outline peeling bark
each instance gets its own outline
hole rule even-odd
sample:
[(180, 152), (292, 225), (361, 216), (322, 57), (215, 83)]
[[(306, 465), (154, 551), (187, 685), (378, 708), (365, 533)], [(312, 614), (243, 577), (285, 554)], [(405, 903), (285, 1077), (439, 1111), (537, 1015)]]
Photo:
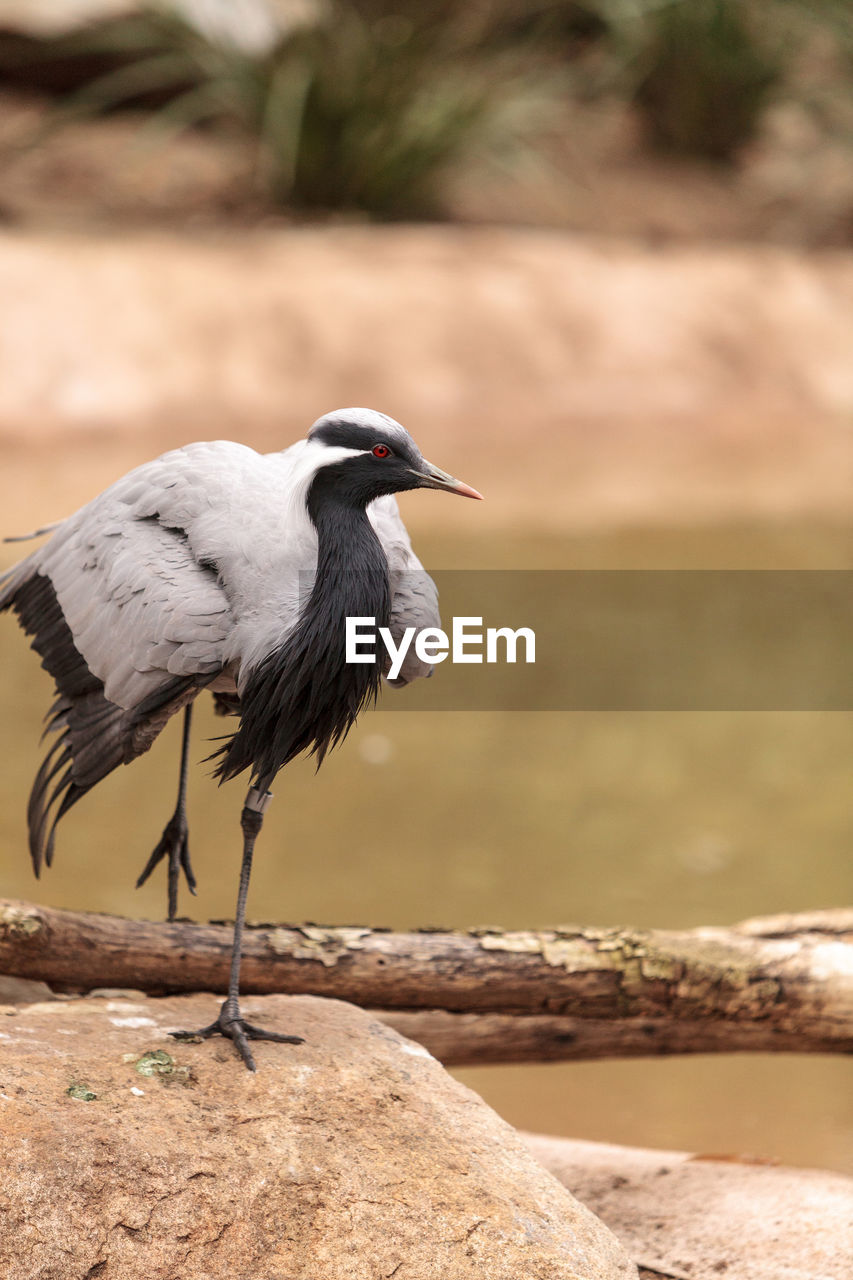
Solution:
[[(398, 933), (355, 927), (256, 925), (246, 932), (241, 986), (245, 994), (279, 992), (332, 996), (381, 1011), (394, 1026), (424, 1043), (448, 1064), (743, 1050), (849, 1052), (853, 1047), (853, 911), (831, 911), (747, 921), (730, 928), (709, 927), (680, 931), (563, 927), (549, 930)], [(232, 930), (225, 924), (157, 924), (0, 901), (0, 972), (47, 982), (60, 991), (129, 986), (153, 993), (226, 989)]]

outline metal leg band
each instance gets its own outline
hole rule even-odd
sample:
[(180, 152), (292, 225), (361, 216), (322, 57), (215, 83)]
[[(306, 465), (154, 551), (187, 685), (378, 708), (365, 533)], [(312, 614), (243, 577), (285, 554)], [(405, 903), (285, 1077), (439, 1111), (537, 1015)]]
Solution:
[(245, 807), (252, 811), (262, 815), (266, 812), (273, 797), (273, 793), (269, 791), (261, 791), (255, 788), (250, 788), (245, 801)]

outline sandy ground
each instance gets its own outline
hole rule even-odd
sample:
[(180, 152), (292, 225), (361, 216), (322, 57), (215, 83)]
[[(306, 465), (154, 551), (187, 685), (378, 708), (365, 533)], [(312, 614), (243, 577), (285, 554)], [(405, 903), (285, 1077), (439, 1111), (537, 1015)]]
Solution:
[[(261, 230), (248, 235), (7, 233), (0, 238), (0, 429), (6, 528), (57, 517), (132, 464), (192, 438), (233, 437), (269, 450), (291, 442), (322, 412), (346, 404), (372, 404), (405, 421), (430, 457), (478, 486), (489, 499), (476, 517), (504, 527), (580, 528), (622, 524), (816, 518), (848, 520), (853, 496), (853, 256), (775, 248), (641, 247), (546, 232), (428, 227)], [(450, 520), (471, 521), (464, 504), (454, 504)]]

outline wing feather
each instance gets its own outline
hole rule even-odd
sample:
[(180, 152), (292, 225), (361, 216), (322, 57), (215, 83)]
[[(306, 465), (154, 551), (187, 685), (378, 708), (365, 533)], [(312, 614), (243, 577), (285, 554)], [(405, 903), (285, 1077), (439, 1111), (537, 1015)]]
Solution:
[(127, 763), (147, 749), (170, 717), (197, 694), (206, 677), (168, 678), (138, 706), (127, 710), (106, 698), (103, 683), (92, 673), (74, 643), (51, 580), (31, 567), (29, 572), (17, 573), (0, 593), (0, 609), (12, 607), (56, 684), (58, 696), (47, 717), (46, 734), (56, 735), (36, 775), (28, 804), (28, 824), (31, 859), (37, 876), (44, 861), (48, 866), (52, 861), (56, 823), (88, 790), (120, 764)]

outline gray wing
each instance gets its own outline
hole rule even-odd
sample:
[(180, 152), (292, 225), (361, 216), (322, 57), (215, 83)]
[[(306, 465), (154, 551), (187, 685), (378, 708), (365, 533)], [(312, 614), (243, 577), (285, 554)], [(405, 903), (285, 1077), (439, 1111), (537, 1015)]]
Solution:
[(135, 516), (111, 502), (73, 527), (54, 536), (36, 559), (39, 571), (50, 579), (75, 645), (89, 668), (103, 683), (107, 699), (128, 710), (152, 695), (170, 676), (208, 675), (222, 669), (224, 642), (230, 632), (230, 608), (214, 568), (197, 562), (185, 532), (179, 527), (164, 527), (155, 516)]
[[(169, 718), (221, 672), (223, 644), (229, 629), (228, 603), (213, 571), (196, 561), (181, 526), (164, 524), (176, 515), (158, 513), (156, 498), (162, 475), (153, 463), (125, 478), (59, 526), (50, 540), (0, 579), (0, 610), (13, 609), (55, 682), (57, 695), (47, 726), (56, 736), (36, 777), (30, 799), (28, 815), (31, 854), (37, 874), (43, 859), (50, 865), (56, 823), (81, 796), (116, 767), (147, 750)], [(176, 495), (167, 493), (160, 505), (173, 510), (181, 489)]]
[[(441, 623), (436, 586), (412, 548), (410, 538), (401, 518), (396, 501), (393, 497), (384, 497), (371, 504), (368, 513), (385, 551), (388, 562), (392, 596), (392, 607), (390, 627), (394, 640), (398, 643), (406, 628), (414, 626), (417, 630), (440, 627)], [(433, 665), (421, 661), (416, 655), (411, 644), (404, 660), (399, 676), (389, 683), (395, 688), (404, 686), (417, 678), (430, 676)]]

